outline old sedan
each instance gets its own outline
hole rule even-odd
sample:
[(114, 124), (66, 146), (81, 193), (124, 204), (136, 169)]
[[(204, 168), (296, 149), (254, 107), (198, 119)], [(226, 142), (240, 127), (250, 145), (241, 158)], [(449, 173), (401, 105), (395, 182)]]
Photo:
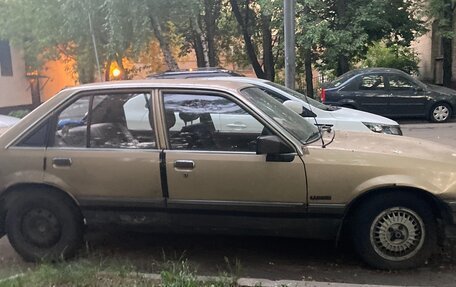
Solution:
[[(87, 85), (64, 90), (35, 110), (0, 137), (0, 220), (0, 234), (7, 234), (12, 246), (27, 260), (67, 258), (75, 254), (82, 241), (84, 226), (95, 227), (116, 226), (145, 230), (191, 232), (230, 232), (338, 240), (341, 234), (349, 234), (359, 255), (372, 266), (389, 269), (414, 267), (424, 262), (444, 238), (455, 234), (456, 202), (456, 152), (446, 147), (405, 137), (368, 133), (322, 131), (251, 84), (219, 81), (177, 80), (147, 80)], [(261, 129), (244, 129), (238, 122), (239, 117), (250, 117)], [(140, 124), (128, 115), (132, 108), (147, 111)], [(178, 117), (183, 122), (175, 129)]]
[(409, 75), (399, 70), (387, 68), (366, 68), (347, 72), (331, 82), (323, 85), (321, 96), (323, 102), (327, 104), (358, 109), (369, 112), (389, 117), (397, 118), (402, 117), (419, 117), (426, 118), (433, 122), (445, 122), (455, 115), (456, 107), (456, 91), (448, 88), (423, 83), (413, 78)]

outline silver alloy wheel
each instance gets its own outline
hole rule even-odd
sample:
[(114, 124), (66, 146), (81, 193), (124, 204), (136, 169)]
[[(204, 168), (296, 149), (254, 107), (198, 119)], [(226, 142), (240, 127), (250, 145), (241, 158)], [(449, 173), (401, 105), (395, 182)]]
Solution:
[(410, 258), (414, 256), (420, 251), (425, 239), (425, 229), (424, 224), (420, 216), (413, 211), (409, 209), (401, 207), (394, 207), (385, 210), (376, 217), (372, 223), (370, 230), (370, 241), (376, 253), (383, 258), (392, 261), (402, 261)]
[(437, 122), (442, 122), (446, 120), (449, 116), (449, 112), (450, 114), (448, 107), (447, 107), (443, 105), (439, 105), (434, 108), (432, 115)]

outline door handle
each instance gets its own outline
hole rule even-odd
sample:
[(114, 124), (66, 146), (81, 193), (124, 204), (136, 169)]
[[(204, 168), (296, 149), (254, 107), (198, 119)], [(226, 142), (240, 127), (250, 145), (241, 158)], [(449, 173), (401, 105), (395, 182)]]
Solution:
[(190, 160), (176, 160), (174, 163), (174, 167), (177, 169), (181, 169), (188, 170), (194, 169), (195, 165), (194, 161)]
[(232, 123), (231, 124), (227, 124), (226, 126), (231, 128), (240, 129), (244, 129), (248, 126), (244, 124), (240, 124)]
[(52, 163), (54, 168), (65, 167), (70, 167), (72, 165), (72, 161), (71, 158), (53, 158)]

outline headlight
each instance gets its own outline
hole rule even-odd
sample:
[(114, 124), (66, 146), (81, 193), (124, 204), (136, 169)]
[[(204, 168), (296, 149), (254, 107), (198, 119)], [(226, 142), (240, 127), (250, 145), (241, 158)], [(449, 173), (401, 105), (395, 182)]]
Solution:
[(395, 135), (402, 135), (402, 133), (401, 129), (399, 125), (385, 125), (377, 123), (374, 123), (364, 122), (362, 123), (372, 131), (376, 133), (381, 133)]

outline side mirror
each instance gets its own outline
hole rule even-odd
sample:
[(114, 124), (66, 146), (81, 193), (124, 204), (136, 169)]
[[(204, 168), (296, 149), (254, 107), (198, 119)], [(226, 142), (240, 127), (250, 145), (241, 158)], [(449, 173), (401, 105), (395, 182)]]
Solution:
[(256, 154), (267, 154), (266, 161), (287, 162), (292, 162), (295, 156), (295, 151), (282, 141), (278, 136), (274, 135), (268, 135), (264, 136), (257, 137), (257, 145)]
[(302, 114), (304, 109), (301, 103), (292, 100), (288, 100), (284, 102), (283, 101), (283, 105), (298, 114)]

